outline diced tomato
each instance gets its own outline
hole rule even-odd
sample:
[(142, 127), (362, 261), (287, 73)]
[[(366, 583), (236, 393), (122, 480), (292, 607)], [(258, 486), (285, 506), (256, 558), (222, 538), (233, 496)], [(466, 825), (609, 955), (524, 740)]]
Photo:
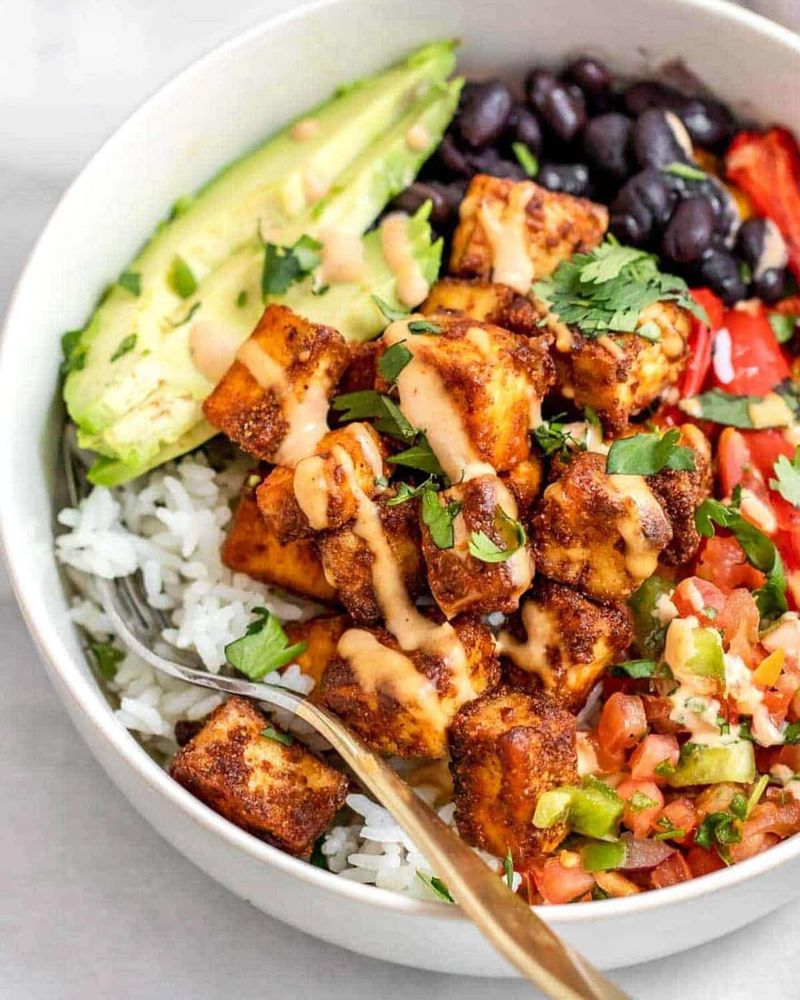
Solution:
[(560, 857), (548, 858), (543, 865), (532, 868), (532, 872), (537, 888), (546, 902), (552, 904), (566, 903), (574, 900), (591, 891), (595, 883), (593, 876), (584, 870), (578, 855), (570, 852), (570, 860), (577, 862), (570, 867), (564, 867)]
[[(624, 801), (623, 823), (633, 832), (634, 837), (642, 839), (649, 833), (664, 804), (664, 796), (660, 789), (651, 781), (639, 781), (632, 779), (626, 779), (619, 784), (616, 789), (617, 793)], [(652, 801), (652, 805), (647, 804)]]
[(685, 836), (668, 838), (675, 843), (684, 844), (690, 841), (692, 832), (697, 824), (697, 813), (692, 801), (685, 797), (678, 797), (665, 805), (659, 818), (664, 818), (672, 829), (685, 831)]
[(738, 587), (745, 587), (753, 590), (763, 585), (766, 576), (749, 564), (739, 543), (731, 536), (715, 536), (709, 539), (704, 539), (701, 545), (696, 566), (697, 575), (711, 582), (724, 591), (729, 592)]
[(744, 131), (737, 134), (726, 155), (725, 164), (727, 177), (745, 192), (758, 212), (772, 219), (784, 237), (789, 254), (789, 264), (796, 278), (800, 278), (800, 150), (794, 136), (785, 128), (773, 127), (762, 133)]
[(780, 838), (773, 834), (748, 831), (746, 823), (741, 842), (728, 845), (729, 857), (732, 862), (737, 863), (762, 852), (779, 842)]
[(732, 308), (725, 313), (723, 325), (730, 337), (730, 366), (734, 377), (729, 381), (724, 382), (719, 378), (721, 372), (717, 365), (712, 366), (712, 383), (727, 393), (762, 396), (771, 391), (783, 380), (790, 377), (790, 368), (777, 342), (766, 312), (763, 308), (756, 313)]
[(726, 601), (726, 596), (716, 585), (699, 577), (689, 577), (682, 581), (674, 591), (671, 598), (681, 617), (696, 616), (702, 626), (714, 625), (719, 614), (724, 608)]
[(677, 851), (651, 871), (650, 881), (653, 888), (662, 888), (680, 883), (689, 880), (693, 877), (689, 866), (681, 853)]
[(655, 695), (641, 695), (648, 723), (658, 734), (668, 734), (680, 732), (680, 726), (670, 719), (670, 715), (674, 707), (669, 698)]
[(679, 757), (679, 746), (676, 738), (672, 735), (654, 734), (648, 734), (634, 751), (630, 760), (631, 777), (638, 780), (653, 781), (666, 780), (655, 773), (655, 768), (666, 761), (673, 766), (677, 764)]
[(696, 317), (692, 316), (692, 327), (688, 344), (689, 354), (680, 387), (681, 399), (697, 395), (703, 387), (711, 364), (712, 355), (713, 335), (722, 325), (724, 306), (720, 299), (707, 288), (692, 289), (690, 293), (695, 301), (704, 308), (709, 320), (709, 325), (705, 324)]
[(687, 862), (693, 876), (698, 877), (702, 875), (708, 874), (726, 867), (724, 862), (720, 857), (716, 850), (709, 850), (695, 845), (687, 852)]
[(612, 695), (603, 707), (598, 728), (598, 736), (601, 747), (608, 753), (613, 755), (636, 745), (647, 734), (647, 722), (644, 706), (641, 698), (635, 695), (630, 695), (619, 692)]
[(773, 750), (774, 756), (771, 764), (780, 764), (789, 767), (793, 773), (800, 773), (800, 745), (797, 744), (793, 745), (785, 745)]
[(716, 625), (723, 633), (723, 643), (729, 652), (739, 657), (750, 666), (755, 667), (762, 657), (758, 647), (760, 617), (755, 600), (748, 590), (737, 588), (729, 594), (724, 606), (717, 618)]
[(787, 678), (788, 683), (782, 683), (783, 678), (779, 678), (777, 689), (766, 690), (763, 695), (763, 704), (774, 722), (779, 725), (784, 722), (788, 712), (789, 706), (793, 699), (797, 689), (796, 683), (791, 678)]

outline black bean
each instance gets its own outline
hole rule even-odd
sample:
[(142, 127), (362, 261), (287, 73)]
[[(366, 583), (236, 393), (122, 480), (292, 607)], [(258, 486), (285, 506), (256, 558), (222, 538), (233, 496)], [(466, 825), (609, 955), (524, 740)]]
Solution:
[(676, 199), (676, 195), (668, 177), (661, 171), (651, 168), (638, 173), (621, 188), (611, 206), (611, 231), (622, 240), (638, 246), (645, 245), (654, 233), (661, 230), (671, 216)]
[(737, 204), (727, 187), (716, 177), (709, 175), (707, 179), (699, 185), (698, 192), (706, 198), (711, 205), (715, 221), (715, 233), (720, 236), (725, 247), (729, 249), (733, 245), (740, 223), (740, 216)]
[(536, 181), (549, 190), (577, 196), (586, 196), (590, 190), (590, 176), (588, 167), (584, 164), (579, 163), (569, 164), (559, 164), (545, 163), (540, 166)]
[(695, 266), (697, 277), (700, 282), (709, 286), (711, 290), (721, 298), (726, 305), (731, 306), (747, 296), (747, 287), (740, 274), (738, 262), (729, 252), (712, 247)]
[(482, 82), (471, 82), (464, 87), (455, 121), (455, 126), (461, 137), (473, 149), (483, 148), (494, 142), (505, 130), (513, 105), (513, 97), (509, 86), (498, 79)]
[(622, 114), (612, 112), (592, 118), (588, 123), (584, 133), (584, 150), (590, 163), (611, 178), (622, 180), (630, 175), (632, 164), (630, 150), (630, 141), (632, 122), (630, 118)]
[(545, 93), (538, 110), (541, 118), (557, 138), (567, 143), (571, 142), (578, 134), (586, 123), (586, 114), (584, 101), (573, 93), (564, 84), (557, 84)]
[[(785, 241), (777, 227), (770, 219), (759, 217), (752, 217), (740, 225), (736, 245), (737, 251), (750, 265), (755, 275), (760, 277), (769, 270), (782, 275), (788, 259)], [(779, 286), (777, 274), (763, 283), (765, 290), (770, 294), (769, 289)], [(768, 299), (759, 292), (760, 297)]]
[(679, 162), (685, 163), (689, 161), (689, 153), (681, 143), (685, 136), (680, 134), (685, 131), (680, 121), (662, 109), (652, 108), (641, 113), (635, 121), (632, 131), (632, 143), (635, 156), (641, 167), (652, 166), (662, 169), (672, 163)]
[(495, 148), (489, 148), (469, 156), (469, 162), (474, 172), (518, 180), (526, 179), (527, 175), (524, 169), (518, 162), (504, 159)]
[(444, 174), (448, 177), (471, 177), (475, 172), (471, 166), (466, 152), (459, 147), (452, 135), (448, 133), (443, 138), (437, 150), (437, 157), (443, 169)]
[(689, 263), (699, 259), (710, 247), (714, 223), (714, 216), (709, 202), (701, 196), (695, 196), (679, 203), (665, 230), (662, 245), (663, 254), (669, 260), (679, 263)]
[(541, 128), (538, 119), (534, 113), (523, 105), (518, 105), (513, 108), (509, 121), (508, 134), (512, 142), (522, 142), (535, 156), (540, 153), (542, 145)]
[(753, 283), (753, 290), (760, 299), (767, 304), (772, 304), (784, 297), (786, 289), (786, 268), (768, 268), (755, 277)]
[(558, 85), (558, 81), (554, 73), (548, 70), (540, 69), (534, 69), (527, 76), (525, 82), (525, 90), (528, 101), (536, 111), (541, 113), (545, 99), (552, 89)]
[(594, 97), (603, 95), (609, 91), (612, 81), (611, 75), (604, 63), (589, 57), (582, 57), (570, 63), (565, 72), (566, 78), (578, 85), (585, 94)]
[(408, 187), (393, 199), (390, 207), (413, 215), (427, 200), (432, 203), (430, 220), (435, 229), (439, 230), (448, 227), (454, 220), (454, 209), (448, 196), (447, 185), (434, 181), (425, 182), (417, 181)]
[(736, 250), (753, 268), (757, 267), (765, 243), (766, 221), (763, 217), (751, 217), (742, 223), (738, 232), (736, 244)]
[(643, 112), (652, 108), (666, 109), (676, 111), (684, 101), (683, 96), (672, 88), (658, 82), (650, 80), (643, 80), (635, 83), (627, 89), (623, 98), (625, 108), (631, 116), (637, 117)]
[(722, 103), (712, 99), (686, 98), (676, 110), (694, 143), (709, 149), (718, 149), (727, 143), (736, 129), (736, 123), (729, 109)]

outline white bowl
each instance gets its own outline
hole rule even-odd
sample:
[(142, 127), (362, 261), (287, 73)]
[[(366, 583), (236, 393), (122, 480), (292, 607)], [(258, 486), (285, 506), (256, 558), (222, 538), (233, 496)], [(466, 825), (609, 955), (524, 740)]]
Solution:
[[(57, 447), (63, 415), (57, 397), (60, 333), (83, 324), (100, 290), (127, 262), (176, 197), (198, 187), (223, 164), (347, 80), (380, 68), (426, 40), (454, 35), (464, 40), (462, 66), (475, 73), (519, 74), (536, 62), (558, 63), (565, 55), (588, 51), (608, 59), (616, 69), (631, 74), (679, 56), (719, 94), (764, 121), (777, 119), (800, 131), (800, 38), (765, 20), (717, 0), (423, 0), (331, 0), (278, 17), (224, 45), (185, 71), (134, 114), (93, 158), (63, 198), (32, 253), (9, 309), (0, 354), (0, 505), (3, 543), (17, 598), (62, 700), (97, 758), (134, 805), (170, 842), (221, 883), (267, 912), (318, 937), (368, 955), (416, 967), (475, 975), (508, 975), (511, 971), (456, 909), (440, 903), (423, 903), (348, 881), (291, 858), (229, 824), (170, 779), (113, 716), (88, 667), (67, 614), (67, 599), (52, 555), (53, 485), (58, 475)], [(545, 918), (599, 967), (611, 968), (643, 961), (697, 945), (751, 922), (794, 896), (800, 887), (800, 836), (735, 867), (675, 887), (626, 899), (542, 909)]]

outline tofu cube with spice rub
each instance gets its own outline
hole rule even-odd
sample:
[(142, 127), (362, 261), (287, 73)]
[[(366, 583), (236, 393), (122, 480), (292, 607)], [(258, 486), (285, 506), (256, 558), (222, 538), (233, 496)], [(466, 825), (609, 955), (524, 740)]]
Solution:
[(491, 632), (479, 619), (466, 616), (451, 623), (437, 623), (420, 615), (413, 627), (418, 632), (428, 629), (424, 648), (403, 651), (397, 639), (386, 629), (377, 627), (349, 629), (338, 641), (338, 655), (329, 665), (322, 679), (322, 703), (340, 717), (344, 723), (376, 751), (389, 755), (435, 759), (443, 757), (447, 748), (447, 728), (457, 711), (464, 703), (497, 685), (500, 673)]
[(596, 411), (607, 434), (617, 436), (625, 429), (630, 418), (650, 405), (678, 380), (688, 355), (688, 339), (691, 327), (690, 313), (673, 302), (657, 302), (641, 311), (637, 329), (647, 326), (649, 339), (630, 333), (601, 336), (591, 339), (555, 320), (550, 320), (550, 329), (556, 335), (552, 354), (557, 373), (556, 390), (578, 408), (591, 407)]
[(295, 856), (308, 858), (316, 840), (329, 825), (335, 813), (344, 803), (348, 789), (348, 779), (286, 734), (275, 728), (253, 704), (239, 697), (232, 697), (213, 712), (201, 729), (175, 756), (170, 767), (171, 776), (189, 791), (227, 819), (257, 837)]
[(541, 334), (538, 324), (542, 317), (530, 299), (520, 294), (507, 285), (475, 279), (462, 279), (451, 277), (443, 277), (433, 285), (427, 298), (420, 308), (422, 314), (445, 313), (467, 317), (494, 325), (513, 332), (528, 336)]
[(313, 679), (315, 684), (308, 696), (310, 701), (319, 701), (321, 697), (321, 679), (330, 662), (336, 658), (338, 642), (344, 632), (354, 624), (348, 615), (340, 614), (330, 616), (318, 617), (296, 622), (287, 622), (284, 627), (289, 645), (305, 643), (305, 649), (294, 658), (293, 662), (297, 664), (304, 675)]
[(625, 604), (600, 604), (571, 587), (540, 578), (531, 594), (523, 603), (518, 613), (507, 622), (497, 639), (505, 679), (511, 687), (533, 692), (542, 690), (570, 711), (579, 711), (594, 685), (609, 666), (622, 660), (633, 637), (630, 612)]
[(329, 399), (348, 361), (348, 346), (336, 329), (309, 322), (282, 305), (271, 304), (266, 309), (250, 337), (239, 347), (234, 361), (202, 406), (207, 420), (248, 453), (273, 464), (295, 466), (299, 460), (312, 452), (326, 432)]
[(533, 694), (501, 688), (466, 704), (460, 709), (449, 729), (449, 744), (456, 810), (455, 817), (459, 833), (469, 843), (502, 857), (510, 850), (515, 865), (524, 864), (540, 854), (554, 850), (567, 834), (565, 822), (546, 829), (538, 829), (532, 822), (538, 799), (546, 791), (561, 785), (574, 785), (577, 780), (576, 722), (574, 716), (542, 693)]
[[(224, 564), (235, 572), (242, 572), (258, 581), (280, 587), (298, 595), (322, 602), (336, 601), (336, 591), (325, 578), (321, 559), (316, 543), (308, 538), (281, 541), (259, 511), (253, 485), (246, 480), (229, 530), (222, 547), (221, 557)], [(259, 480), (257, 473), (253, 479)]]
[(600, 244), (608, 225), (608, 211), (604, 206), (567, 194), (552, 192), (530, 181), (520, 181), (477, 174), (472, 180), (460, 207), (460, 221), (453, 238), (449, 269), (452, 275), (506, 284), (521, 295), (527, 295), (533, 281), (551, 275), (559, 264), (577, 252), (585, 252)]
[(672, 539), (672, 528), (660, 504), (643, 477), (632, 475), (607, 475), (605, 455), (583, 452), (572, 457), (559, 477), (545, 489), (531, 524), (531, 535), (539, 573), (549, 578), (572, 586), (601, 601), (618, 602), (626, 600), (656, 569), (660, 555)]

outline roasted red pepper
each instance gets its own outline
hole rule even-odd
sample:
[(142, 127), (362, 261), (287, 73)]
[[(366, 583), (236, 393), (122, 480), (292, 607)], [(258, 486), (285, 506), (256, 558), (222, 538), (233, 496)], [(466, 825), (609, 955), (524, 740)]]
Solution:
[(747, 194), (756, 210), (773, 221), (781, 232), (787, 245), (790, 267), (795, 276), (800, 280), (800, 148), (790, 132), (782, 127), (774, 127), (763, 133), (741, 132), (735, 138), (725, 158), (726, 176)]
[(699, 394), (702, 389), (711, 364), (714, 333), (722, 326), (724, 311), (722, 301), (707, 288), (690, 290), (693, 298), (705, 311), (710, 323), (705, 324), (696, 317), (692, 316), (692, 328), (688, 344), (689, 358), (682, 378), (680, 390), (681, 399)]
[[(771, 391), (785, 379), (790, 378), (790, 368), (777, 342), (765, 308), (760, 307), (752, 309), (731, 309), (725, 313), (722, 325), (730, 335), (730, 357), (729, 364), (721, 359), (716, 359), (712, 367), (714, 384), (725, 391), (734, 394), (762, 396)], [(718, 343), (716, 350), (722, 349)]]

